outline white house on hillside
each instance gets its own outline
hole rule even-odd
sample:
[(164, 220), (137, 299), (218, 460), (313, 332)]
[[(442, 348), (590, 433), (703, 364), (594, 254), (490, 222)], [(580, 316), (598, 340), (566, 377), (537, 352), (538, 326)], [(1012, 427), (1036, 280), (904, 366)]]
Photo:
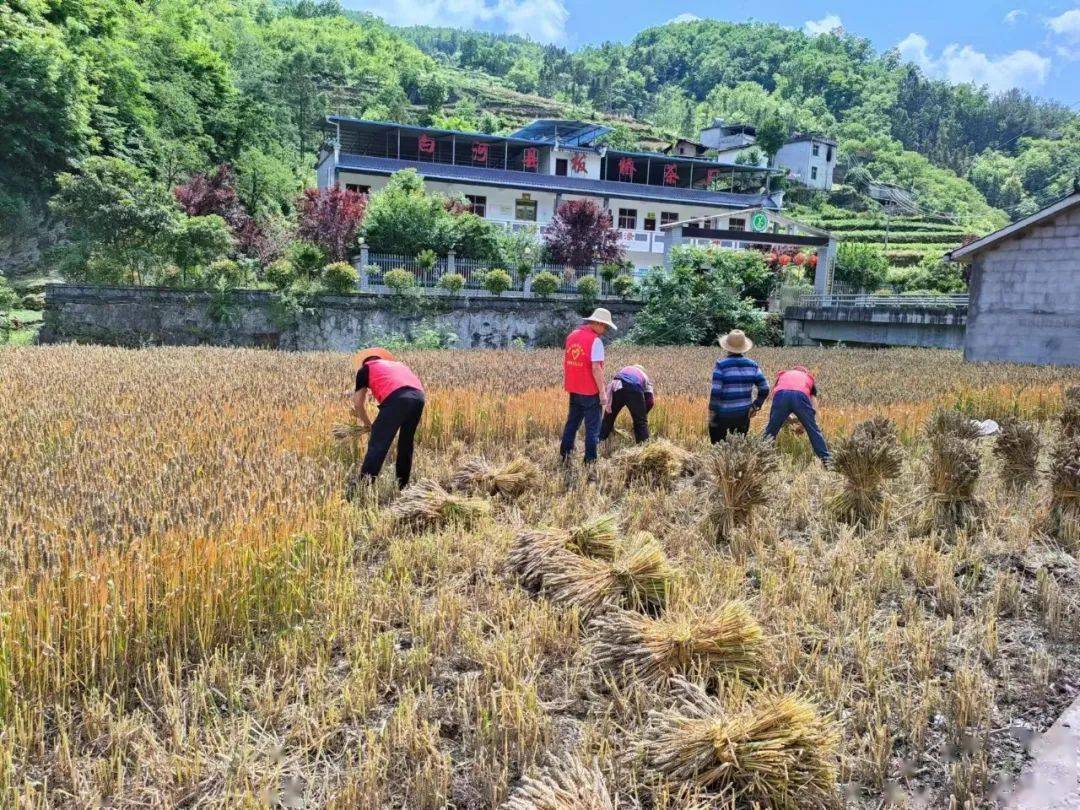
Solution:
[(809, 187), (824, 190), (831, 190), (833, 186), (833, 177), (836, 164), (836, 142), (832, 139), (820, 136), (804, 134), (796, 134), (787, 141), (775, 155), (772, 162), (774, 166), (788, 169), (793, 179)]

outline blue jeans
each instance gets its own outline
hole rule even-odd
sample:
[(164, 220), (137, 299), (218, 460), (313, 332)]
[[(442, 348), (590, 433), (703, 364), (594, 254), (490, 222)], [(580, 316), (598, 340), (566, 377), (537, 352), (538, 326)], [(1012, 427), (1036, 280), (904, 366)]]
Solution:
[(823, 462), (828, 463), (830, 456), (826, 441), (816, 421), (816, 412), (809, 397), (801, 391), (783, 390), (774, 393), (768, 424), (764, 434), (770, 438), (776, 438), (790, 414), (794, 413), (806, 432), (814, 452)]
[(599, 395), (586, 395), (570, 393), (569, 398), (569, 407), (560, 447), (560, 454), (565, 460), (573, 452), (577, 433), (583, 421), (585, 425), (585, 462), (594, 462), (597, 458), (597, 454), (602, 414)]

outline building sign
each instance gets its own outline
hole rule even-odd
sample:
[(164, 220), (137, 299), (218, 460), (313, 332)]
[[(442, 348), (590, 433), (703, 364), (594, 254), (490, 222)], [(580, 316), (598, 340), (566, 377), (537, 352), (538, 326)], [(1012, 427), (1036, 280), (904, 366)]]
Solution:
[(632, 181), (635, 173), (636, 169), (633, 159), (629, 157), (622, 157), (618, 163), (618, 175), (621, 180), (628, 180)]
[(489, 153), (489, 145), (484, 143), (473, 143), (471, 151), (473, 162), (483, 163), (487, 164)]
[(678, 181), (677, 165), (673, 163), (669, 163), (664, 165), (663, 182), (666, 185), (677, 185)]
[(586, 172), (586, 164), (585, 155), (578, 153), (576, 153), (571, 156), (570, 162), (571, 168), (574, 173), (580, 174)]
[(435, 140), (425, 133), (418, 138), (418, 151), (423, 154), (434, 155), (436, 145)]
[(538, 151), (536, 148), (530, 147), (524, 150), (523, 155), (523, 164), (525, 169), (532, 170), (536, 170), (538, 166)]
[(769, 223), (768, 218), (764, 212), (756, 212), (751, 219), (751, 228), (754, 232), (763, 233), (767, 231)]

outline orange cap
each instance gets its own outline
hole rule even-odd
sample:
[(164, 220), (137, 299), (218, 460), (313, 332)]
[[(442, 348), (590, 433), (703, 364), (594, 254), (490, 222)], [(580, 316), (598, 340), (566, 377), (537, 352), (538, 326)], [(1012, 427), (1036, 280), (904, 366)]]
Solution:
[(379, 347), (372, 347), (360, 351), (355, 356), (355, 367), (358, 371), (366, 359), (373, 358), (388, 360), (394, 360), (396, 359), (392, 353), (386, 349)]

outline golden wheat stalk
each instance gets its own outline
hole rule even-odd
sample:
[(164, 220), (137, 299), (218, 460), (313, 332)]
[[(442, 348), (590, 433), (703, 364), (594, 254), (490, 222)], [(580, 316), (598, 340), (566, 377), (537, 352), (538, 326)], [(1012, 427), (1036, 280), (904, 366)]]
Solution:
[(595, 763), (588, 767), (577, 757), (565, 755), (546, 766), (538, 777), (525, 777), (501, 806), (502, 810), (615, 810), (615, 805), (608, 790), (605, 779)]
[(617, 536), (614, 516), (604, 515), (568, 530), (558, 529), (532, 529), (519, 533), (513, 541), (508, 557), (509, 568), (517, 575), (523, 587), (535, 590), (542, 585), (544, 572), (554, 564), (553, 560), (561, 554), (574, 553), (584, 556), (611, 560), (615, 554)]
[(621, 545), (611, 561), (586, 558), (574, 554), (558, 555), (543, 576), (543, 588), (554, 601), (578, 607), (584, 615), (593, 615), (605, 606), (617, 606), (643, 610), (656, 610), (663, 606), (675, 575), (660, 545), (652, 535), (642, 532)]
[(779, 459), (773, 442), (755, 436), (731, 434), (714, 447), (709, 459), (714, 485), (714, 490), (709, 517), (718, 543), (728, 540), (735, 528), (748, 524), (755, 509), (768, 502), (770, 495), (769, 484), (772, 476), (779, 468)]
[(356, 421), (335, 423), (331, 430), (331, 435), (334, 440), (339, 443), (345, 443), (350, 441), (354, 441), (371, 432), (371, 427)]
[(595, 663), (625, 677), (633, 677), (652, 685), (661, 685), (674, 675), (688, 676), (695, 671), (701, 674), (730, 673), (737, 675), (757, 672), (758, 652), (763, 636), (762, 629), (743, 602), (729, 601), (705, 615), (686, 607), (654, 619), (632, 611), (614, 609), (598, 616), (590, 625), (593, 634), (592, 655)]
[(614, 456), (615, 463), (621, 470), (627, 484), (639, 482), (656, 487), (668, 487), (681, 476), (692, 471), (693, 461), (693, 454), (665, 439), (659, 439), (624, 449)]
[(650, 712), (644, 743), (647, 765), (671, 780), (732, 795), (739, 806), (756, 804), (772, 808), (824, 808), (836, 801), (835, 792), (839, 735), (831, 723), (821, 717), (813, 703), (797, 695), (770, 690), (712, 697), (700, 687), (678, 677), (673, 680), (673, 695), (668, 707)]
[(398, 498), (391, 507), (390, 514), (398, 522), (418, 527), (433, 527), (452, 523), (471, 524), (491, 513), (491, 504), (486, 500), (455, 495), (447, 492), (435, 481), (423, 480), (404, 489)]
[(518, 497), (534, 486), (540, 476), (540, 471), (536, 464), (528, 459), (518, 458), (501, 467), (494, 465), (482, 458), (474, 458), (466, 461), (460, 466), (451, 479), (451, 489), (456, 491), (477, 492), (491, 495), (500, 494), (512, 497)]

